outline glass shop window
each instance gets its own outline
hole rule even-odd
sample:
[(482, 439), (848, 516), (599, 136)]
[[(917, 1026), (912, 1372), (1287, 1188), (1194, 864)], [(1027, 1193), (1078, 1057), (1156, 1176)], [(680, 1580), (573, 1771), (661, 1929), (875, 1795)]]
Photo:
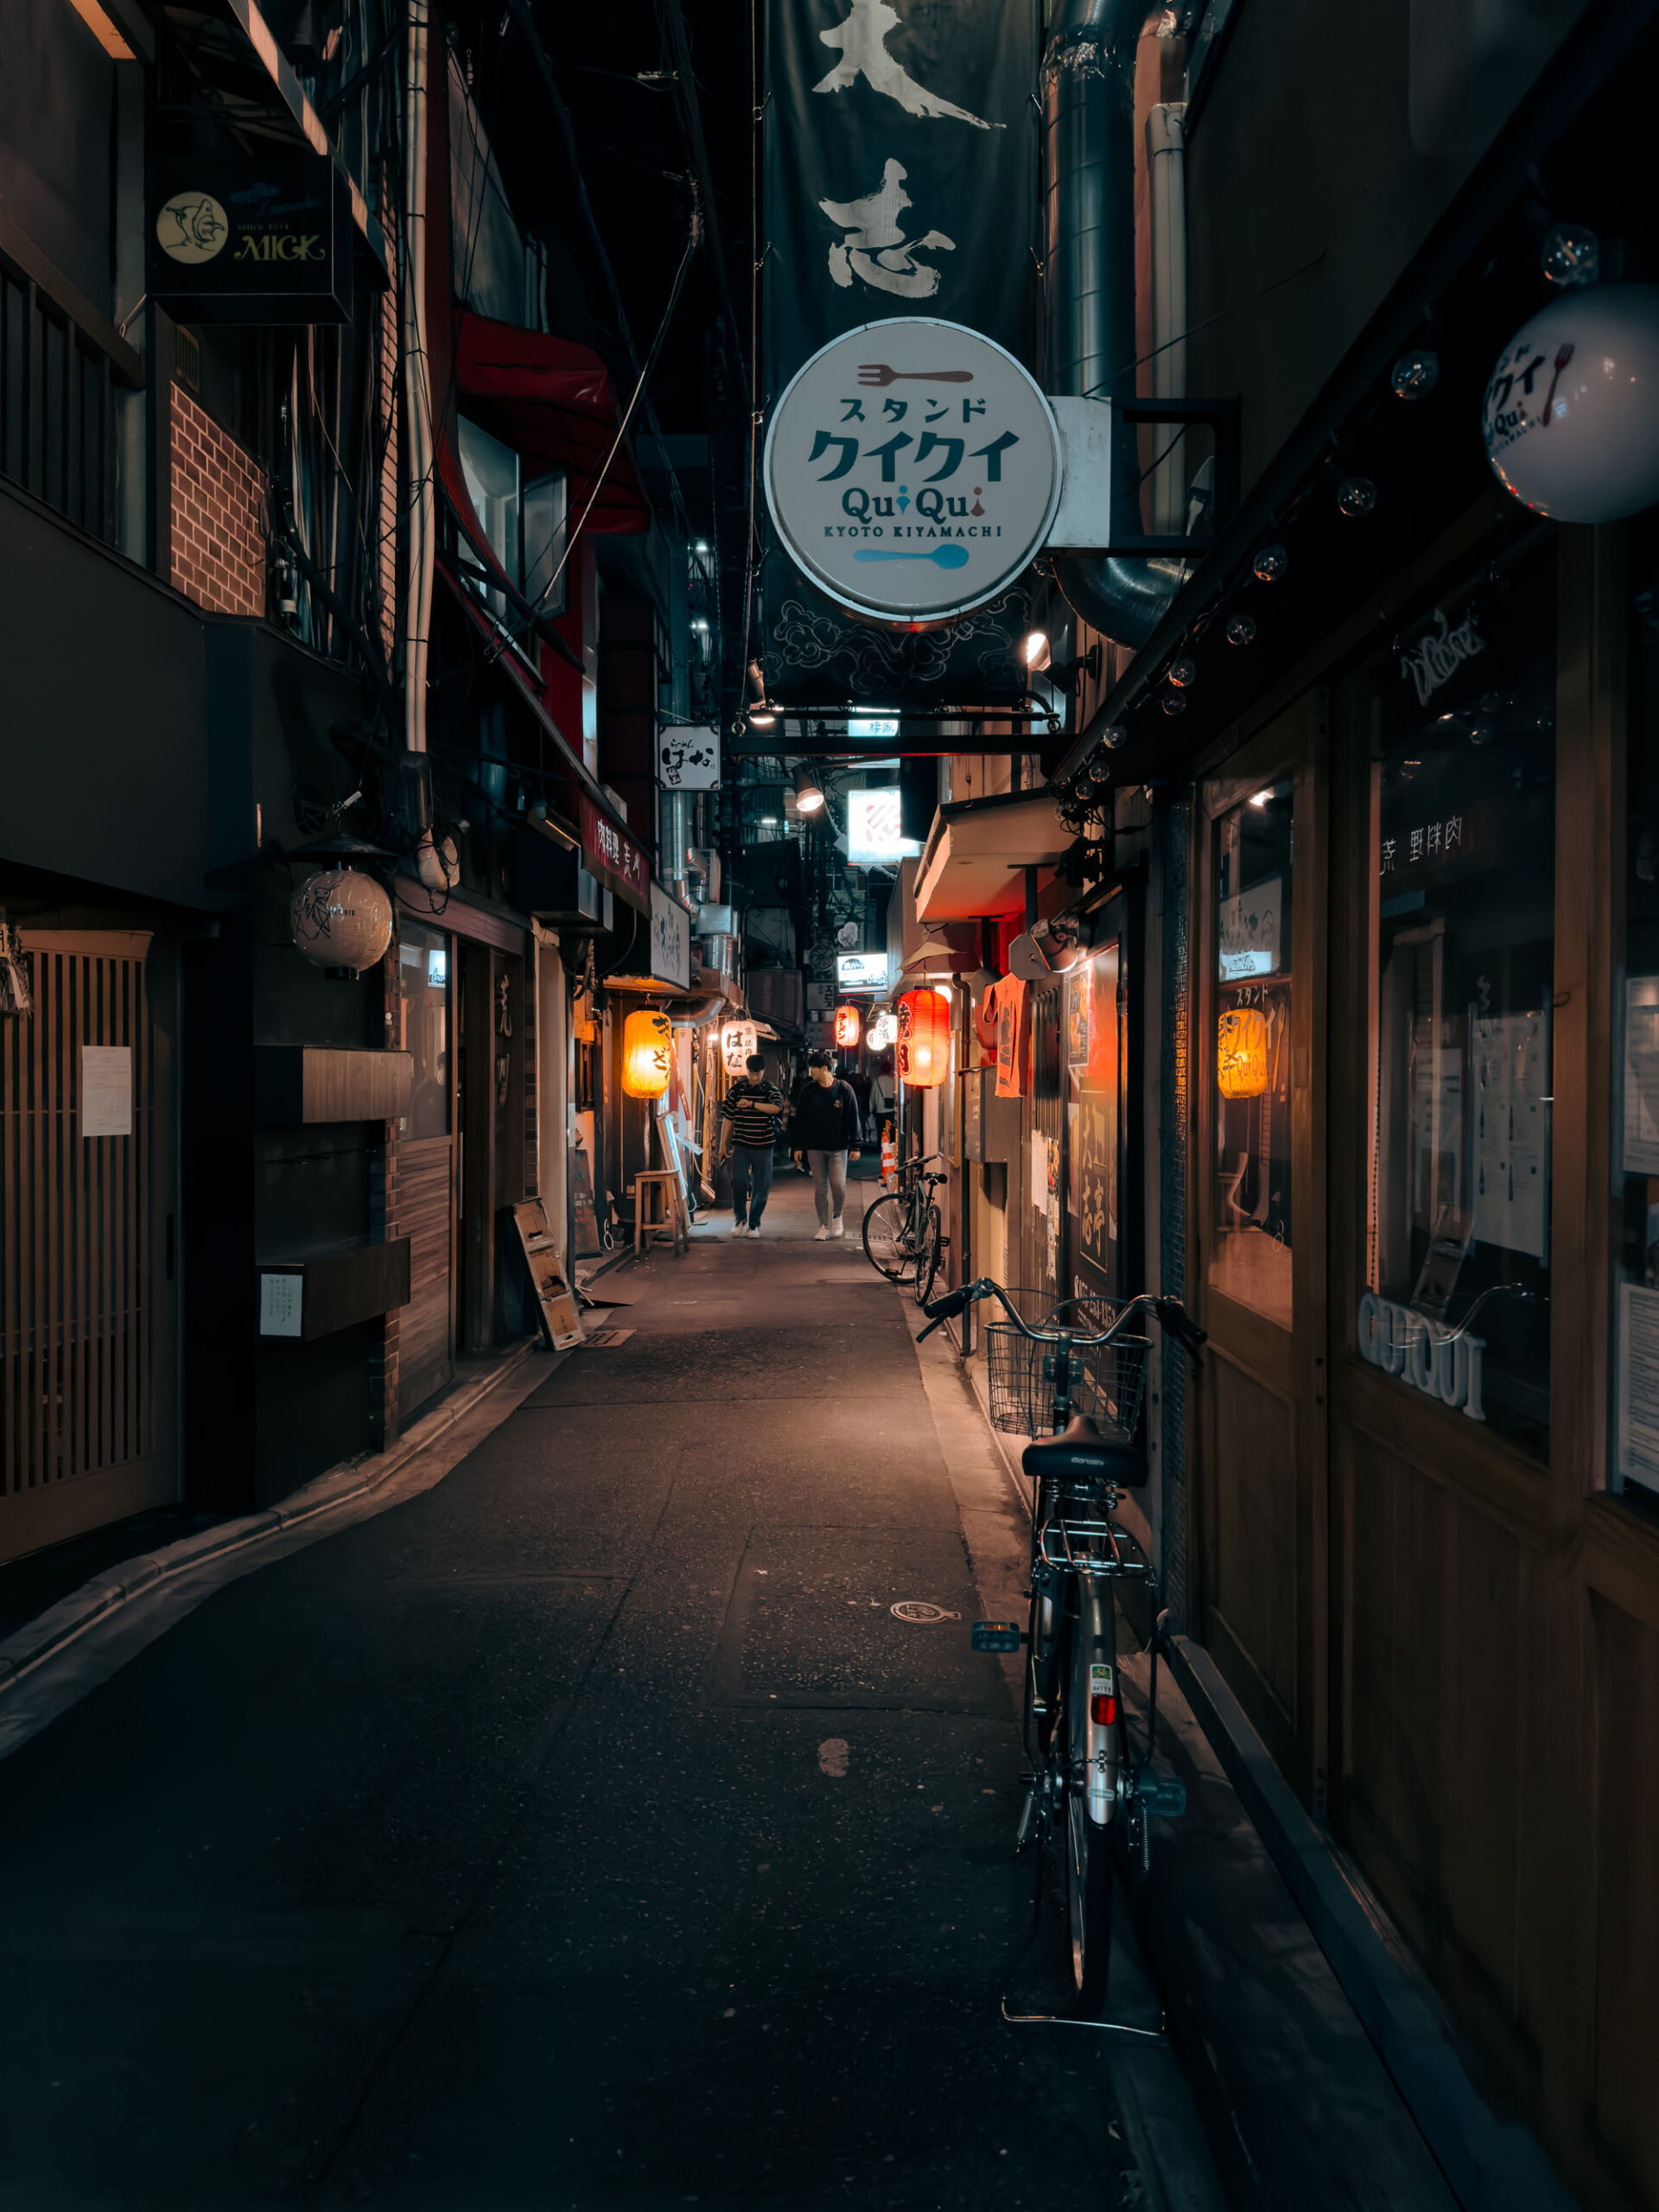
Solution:
[[(523, 588), (523, 553), (520, 465), (518, 453), (463, 416), (458, 423), (458, 448), (467, 489), (491, 550), (515, 589)], [(470, 565), (465, 570), (477, 594), (503, 620), (508, 612), (506, 595), (486, 580), (485, 570)]]
[(1217, 1017), (1214, 1234), (1208, 1279), (1213, 1287), (1286, 1329), (1292, 1325), (1292, 1129), (1290, 1109), (1294, 783), (1288, 777), (1256, 790), (1215, 824), (1217, 903), (1215, 946)]
[(450, 985), (451, 942), (447, 934), (405, 923), (400, 930), (398, 950), (398, 991), (395, 1011), (397, 1049), (411, 1053), (414, 1064), (410, 1111), (399, 1124), (399, 1135), (417, 1139), (448, 1135), (451, 1128)]
[(1627, 819), (1624, 859), (1625, 935), (1622, 988), (1616, 997), (1613, 1161), (1622, 1228), (1614, 1253), (1612, 1434), (1607, 1459), (1611, 1487), (1633, 1487), (1659, 1503), (1659, 524), (1651, 511), (1629, 525), (1630, 588), (1627, 754)]
[[(568, 478), (563, 470), (527, 478), (518, 452), (463, 416), (458, 423), (458, 448), (467, 489), (492, 551), (517, 592), (550, 617), (565, 611), (565, 576), (559, 572), (566, 545), (568, 522)], [(506, 596), (475, 562), (466, 571), (472, 589), (505, 621), (512, 610)], [(549, 589), (556, 573), (559, 582)]]
[(1534, 543), (1406, 629), (1366, 673), (1370, 731), (1368, 1236), (1356, 1332), (1362, 1356), (1460, 1417), (1482, 1421), (1542, 1459), (1548, 1454), (1550, 1385), (1549, 1272), (1555, 841), (1555, 582), (1553, 544)]

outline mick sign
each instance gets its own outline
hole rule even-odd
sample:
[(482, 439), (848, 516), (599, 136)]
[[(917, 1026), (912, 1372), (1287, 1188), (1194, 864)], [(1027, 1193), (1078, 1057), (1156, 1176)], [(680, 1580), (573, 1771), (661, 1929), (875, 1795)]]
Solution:
[(829, 597), (855, 612), (900, 624), (945, 620), (987, 602), (1022, 571), (1046, 540), (1058, 503), (1063, 469), (1055, 418), (1036, 382), (1005, 349), (976, 333), (947, 322), (919, 318), (873, 322), (832, 341), (801, 367), (774, 408), (765, 448), (764, 484), (772, 518), (791, 558)]

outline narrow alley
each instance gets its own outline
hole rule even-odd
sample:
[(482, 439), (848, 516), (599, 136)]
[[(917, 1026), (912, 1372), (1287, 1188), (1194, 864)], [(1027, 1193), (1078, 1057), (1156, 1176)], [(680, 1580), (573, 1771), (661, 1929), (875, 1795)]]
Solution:
[[(998, 2007), (1029, 1928), (1031, 1863), (1010, 1855), (1021, 1758), (1000, 1663), (969, 1652), (965, 1626), (978, 1609), (960, 1517), (899, 1294), (865, 1263), (850, 1193), (845, 1243), (812, 1243), (810, 1190), (786, 1178), (755, 1243), (732, 1243), (725, 1219), (641, 1269), (623, 1341), (571, 1355), (435, 1488), (223, 1587), (7, 1762), (0, 1891), (9, 2028), (0, 2204), (9, 2208), (378, 2202), (421, 2207), (1127, 2206), (1144, 2202), (1098, 2038), (1014, 2035)], [(1020, 1986), (1051, 2001), (1065, 1994), (1057, 1921)], [(947, 1618), (910, 1625), (892, 1609), (919, 1599)]]

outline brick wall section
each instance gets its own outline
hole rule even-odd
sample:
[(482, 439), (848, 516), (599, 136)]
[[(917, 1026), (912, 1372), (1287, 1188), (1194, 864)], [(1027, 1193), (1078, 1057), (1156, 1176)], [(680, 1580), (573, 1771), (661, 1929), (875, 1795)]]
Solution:
[(175, 383), (170, 392), (171, 486), (171, 582), (176, 589), (204, 608), (221, 613), (262, 617), (266, 609), (265, 489), (264, 475), (252, 458)]

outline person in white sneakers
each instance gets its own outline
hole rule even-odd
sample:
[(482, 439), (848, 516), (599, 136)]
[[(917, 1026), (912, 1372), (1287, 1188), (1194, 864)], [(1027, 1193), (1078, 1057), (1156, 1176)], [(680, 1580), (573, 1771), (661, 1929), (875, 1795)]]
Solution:
[(812, 1173), (818, 1224), (815, 1242), (844, 1236), (843, 1211), (848, 1160), (858, 1159), (861, 1116), (856, 1096), (848, 1082), (836, 1077), (831, 1054), (819, 1050), (809, 1055), (809, 1076), (794, 1100), (791, 1141), (796, 1166)]

